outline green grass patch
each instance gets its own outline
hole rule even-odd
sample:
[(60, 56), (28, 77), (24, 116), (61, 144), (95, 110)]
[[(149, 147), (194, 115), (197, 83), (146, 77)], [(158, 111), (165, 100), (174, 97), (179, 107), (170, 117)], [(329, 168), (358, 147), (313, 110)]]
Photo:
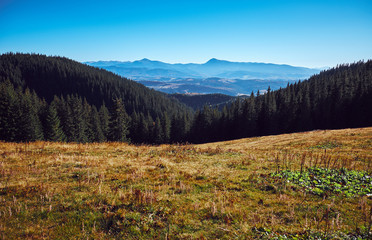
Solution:
[(336, 169), (332, 169), (313, 167), (308, 169), (305, 171), (298, 171), (284, 170), (277, 173), (272, 173), (271, 176), (286, 179), (287, 181), (305, 188), (309, 192), (313, 194), (322, 196), (326, 194), (342, 194), (348, 197), (363, 195), (372, 194), (372, 176), (368, 175), (368, 173), (364, 171), (349, 170), (344, 168)]
[(335, 148), (340, 147), (343, 145), (336, 141), (325, 141), (327, 142), (318, 143), (317, 145), (309, 147), (311, 148), (309, 149), (333, 149)]
[(251, 229), (254, 234), (255, 238), (259, 239), (282, 240), (287, 240), (285, 239), (292, 240), (331, 240), (335, 239), (352, 240), (356, 240), (371, 239), (369, 233), (337, 232), (330, 233), (318, 231), (310, 231), (308, 230), (296, 233), (284, 233), (279, 231), (277, 232), (273, 231), (270, 229), (262, 227), (258, 228), (255, 227)]

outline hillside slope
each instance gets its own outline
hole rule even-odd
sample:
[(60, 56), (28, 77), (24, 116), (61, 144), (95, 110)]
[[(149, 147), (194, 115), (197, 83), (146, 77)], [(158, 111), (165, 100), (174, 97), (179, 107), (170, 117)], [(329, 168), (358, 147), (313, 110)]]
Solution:
[[(199, 145), (134, 146), (123, 143), (74, 144), (43, 142), (25, 143), (0, 143), (1, 172), (0, 177), (0, 231), (8, 239), (26, 238), (75, 239), (217, 239), (271, 239), (275, 238), (304, 239), (368, 239), (371, 235), (371, 209), (372, 199), (365, 194), (372, 191), (369, 181), (372, 177), (372, 128), (318, 131), (253, 138)], [(303, 173), (295, 172), (298, 176), (311, 177), (316, 186), (302, 186), (288, 178), (281, 178), (280, 174), (286, 174), (301, 169)], [(321, 174), (325, 166), (337, 172), (344, 182), (337, 185)], [(312, 175), (306, 175), (310, 170)]]
[(194, 95), (190, 94), (172, 94), (171, 96), (177, 99), (181, 102), (195, 110), (201, 109), (206, 105), (210, 106), (211, 107), (216, 107), (220, 109), (230, 103), (237, 98), (235, 97), (234, 97), (222, 94), (203, 94), (199, 95), (199, 94)]
[[(0, 139), (8, 141), (27, 141), (44, 140), (78, 142), (87, 142), (113, 140), (131, 141), (137, 143), (158, 143), (171, 142), (183, 140), (187, 130), (183, 127), (173, 127), (186, 119), (191, 119), (192, 109), (165, 94), (149, 89), (140, 84), (107, 71), (88, 66), (66, 58), (32, 54), (9, 54), (0, 55)], [(120, 115), (116, 114), (120, 110)]]
[(192, 142), (200, 143), (266, 135), (296, 132), (318, 129), (339, 129), (351, 127), (367, 127), (372, 126), (372, 60), (342, 65), (313, 76), (307, 80), (290, 84), (285, 88), (273, 91), (269, 88), (264, 94), (258, 93), (247, 98), (236, 100), (221, 112), (217, 113), (212, 109), (206, 109), (202, 112), (196, 114), (193, 127)]
[(83, 98), (87, 99), (88, 103), (94, 105), (98, 108), (104, 103), (111, 107), (114, 98), (121, 98), (124, 102), (128, 114), (134, 112), (147, 114), (148, 111), (153, 118), (161, 115), (165, 112), (171, 113), (184, 111), (186, 108), (177, 101), (171, 100), (162, 93), (151, 90), (140, 84), (102, 69), (95, 68), (63, 57), (49, 57), (44, 55), (30, 54), (4, 54), (0, 56), (0, 82), (10, 80), (16, 87), (21, 86), (35, 91), (40, 98), (44, 98), (47, 102), (51, 102), (55, 96), (77, 95)]

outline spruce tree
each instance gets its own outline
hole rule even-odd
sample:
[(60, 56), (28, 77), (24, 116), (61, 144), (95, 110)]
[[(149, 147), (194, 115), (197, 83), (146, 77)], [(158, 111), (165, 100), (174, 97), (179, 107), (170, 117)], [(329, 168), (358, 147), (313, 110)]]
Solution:
[(165, 113), (162, 118), (161, 120), (161, 124), (163, 133), (163, 143), (169, 143), (170, 139), (171, 123), (167, 113)]
[(69, 106), (68, 111), (69, 111), (68, 116), (71, 119), (67, 119), (69, 120), (70, 135), (69, 138), (70, 138), (72, 142), (87, 142), (88, 140), (86, 133), (87, 123), (86, 125), (86, 120), (84, 117), (84, 113), (82, 100), (80, 97), (76, 96), (71, 96), (73, 97), (68, 97), (67, 102)]
[(99, 111), (99, 118), (102, 132), (103, 136), (103, 141), (105, 141), (108, 139), (109, 135), (109, 131), (110, 115), (109, 111), (103, 102), (103, 106), (102, 104)]
[(139, 128), (140, 126), (140, 118), (136, 111), (134, 111), (131, 116), (130, 127), (129, 132), (130, 130), (130, 135), (131, 142), (138, 143), (140, 143), (139, 137), (140, 138), (139, 134), (140, 130)]
[(111, 112), (111, 115), (109, 140), (114, 141), (124, 142), (128, 142), (131, 140), (128, 138), (129, 130), (129, 117), (126, 112), (124, 106), (124, 105), (121, 99), (115, 99), (114, 102)]
[(60, 120), (57, 113), (55, 100), (49, 106), (47, 112), (45, 124), (45, 129), (44, 131), (45, 135), (45, 139), (49, 141), (64, 141), (65, 139), (65, 135), (62, 129), (61, 125)]
[(156, 144), (160, 144), (164, 142), (164, 136), (163, 129), (161, 125), (160, 119), (158, 116), (155, 121), (154, 130), (154, 136), (153, 140)]
[(7, 141), (19, 141), (16, 139), (17, 133), (19, 130), (19, 123), (18, 125), (19, 117), (19, 104), (18, 95), (17, 95), (13, 85), (9, 80), (4, 82), (0, 83), (0, 139)]
[(31, 92), (27, 88), (23, 94), (21, 89), (18, 89), (18, 91), (20, 102), (20, 109), (21, 115), (19, 116), (20, 122), (19, 129), (20, 127), (19, 133), (18, 140), (23, 141), (30, 141), (43, 140), (43, 131), (41, 123), (39, 117), (37, 107), (38, 102), (33, 102), (33, 98)]
[(102, 129), (102, 125), (100, 119), (99, 114), (96, 107), (94, 106), (92, 106), (89, 115), (89, 125), (91, 130), (90, 131), (92, 135), (91, 136), (91, 141), (94, 142), (102, 142), (106, 140)]
[(149, 127), (148, 122), (146, 119), (146, 118), (142, 112), (139, 115), (138, 129), (136, 133), (132, 133), (137, 135), (138, 141), (140, 143), (148, 143), (150, 140), (149, 134), (150, 135), (149, 131)]

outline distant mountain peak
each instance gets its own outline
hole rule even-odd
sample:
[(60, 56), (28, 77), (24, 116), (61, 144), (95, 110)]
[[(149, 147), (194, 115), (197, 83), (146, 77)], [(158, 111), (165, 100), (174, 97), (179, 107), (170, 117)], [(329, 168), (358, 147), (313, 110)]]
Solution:
[(223, 61), (216, 59), (218, 58), (211, 58), (211, 60), (210, 58), (208, 62), (206, 62), (206, 64), (217, 63), (222, 62)]
[(224, 60), (220, 60), (215, 58), (211, 58), (210, 60), (205, 63), (206, 64), (215, 64), (224, 63), (228, 63), (228, 61)]
[(147, 58), (142, 58), (144, 59), (139, 60), (139, 62), (153, 62), (151, 60)]

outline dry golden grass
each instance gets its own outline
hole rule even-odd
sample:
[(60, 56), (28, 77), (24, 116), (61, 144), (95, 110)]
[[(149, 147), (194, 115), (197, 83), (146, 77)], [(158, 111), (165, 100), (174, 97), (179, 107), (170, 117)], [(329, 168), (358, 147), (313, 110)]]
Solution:
[(255, 229), (269, 230), (277, 235), (302, 233), (306, 231), (329, 233), (364, 231), (371, 223), (371, 199), (364, 197), (347, 198), (341, 195), (319, 197), (307, 193), (300, 188), (284, 182), (273, 181), (268, 174), (283, 169), (297, 169), (318, 166), (333, 168), (343, 167), (372, 172), (372, 128), (318, 131), (262, 137), (197, 145), (134, 146), (120, 143), (76, 144), (42, 142), (28, 143), (0, 143), (0, 236), (4, 239), (42, 239), (46, 238), (69, 239), (205, 239), (256, 239), (259, 235)]

